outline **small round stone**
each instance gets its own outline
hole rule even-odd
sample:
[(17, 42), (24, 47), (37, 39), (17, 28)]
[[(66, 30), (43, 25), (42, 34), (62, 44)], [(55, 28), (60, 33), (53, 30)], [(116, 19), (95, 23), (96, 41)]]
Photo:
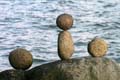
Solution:
[(95, 38), (90, 42), (88, 44), (88, 51), (90, 54), (91, 55), (94, 57), (101, 57), (105, 55), (108, 49), (108, 45), (107, 44), (103, 39), (99, 38), (95, 37), (97, 38)]
[(71, 15), (69, 14), (62, 14), (58, 16), (56, 22), (57, 25), (60, 29), (67, 30), (71, 28), (73, 24), (73, 19)]
[(10, 51), (9, 58), (10, 63), (12, 66), (13, 67), (16, 69), (20, 69), (25, 70), (29, 68), (32, 64), (33, 60), (32, 54), (30, 52), (25, 49), (19, 48), (16, 49), (11, 52)]

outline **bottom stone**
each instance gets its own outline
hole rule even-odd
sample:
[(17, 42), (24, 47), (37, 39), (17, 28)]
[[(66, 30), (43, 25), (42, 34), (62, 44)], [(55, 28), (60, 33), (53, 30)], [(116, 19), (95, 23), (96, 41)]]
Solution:
[(84, 57), (84, 58), (68, 60), (58, 61), (42, 65), (34, 68), (26, 72), (26, 74), (27, 80), (119, 80), (120, 78), (120, 67), (116, 62), (111, 60), (112, 59), (104, 58), (98, 58), (88, 57)]
[(25, 77), (24, 71), (20, 70), (5, 70), (7, 71), (0, 72), (0, 80), (26, 80)]

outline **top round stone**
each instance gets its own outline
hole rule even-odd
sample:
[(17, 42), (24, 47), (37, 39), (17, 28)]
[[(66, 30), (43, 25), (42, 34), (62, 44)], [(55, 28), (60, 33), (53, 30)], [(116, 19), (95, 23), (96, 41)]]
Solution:
[(63, 30), (67, 30), (71, 28), (73, 24), (73, 17), (69, 14), (62, 14), (58, 16), (56, 22), (57, 26), (61, 29)]
[(105, 55), (108, 49), (108, 46), (106, 42), (101, 38), (95, 37), (97, 38), (94, 38), (90, 43), (89, 41), (88, 47), (88, 51), (90, 54), (91, 55), (94, 57), (101, 57)]

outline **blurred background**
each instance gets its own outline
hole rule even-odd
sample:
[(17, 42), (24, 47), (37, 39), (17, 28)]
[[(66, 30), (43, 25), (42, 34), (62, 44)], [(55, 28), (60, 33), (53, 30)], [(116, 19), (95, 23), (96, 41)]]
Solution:
[(9, 63), (8, 58), (9, 53), (13, 50), (19, 47), (24, 48), (30, 51), (32, 54), (34, 58), (34, 62), (32, 66), (33, 67), (42, 64), (57, 60), (59, 60), (59, 58), (57, 54), (57, 42), (58, 34), (61, 30), (56, 26), (56, 19), (58, 15), (65, 13), (71, 14), (72, 15), (74, 19), (74, 23), (73, 27), (69, 30), (70, 31), (73, 38), (75, 47), (75, 51), (73, 57), (78, 57), (89, 56), (88, 52), (87, 51), (87, 46), (88, 42), (96, 36), (98, 36), (105, 39), (109, 45), (109, 50), (107, 53), (106, 57), (111, 58), (112, 58), (118, 62), (120, 62), (120, 4), (120, 0), (0, 0), (0, 71), (12, 68)]

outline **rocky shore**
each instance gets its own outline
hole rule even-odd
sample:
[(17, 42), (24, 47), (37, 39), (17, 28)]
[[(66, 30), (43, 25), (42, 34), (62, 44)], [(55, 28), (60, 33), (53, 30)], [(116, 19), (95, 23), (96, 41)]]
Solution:
[(120, 66), (114, 61), (110, 59), (103, 57), (85, 57), (81, 58), (77, 59), (77, 58), (69, 60), (62, 60), (61, 62), (61, 60), (45, 64), (38, 66), (26, 71), (20, 70), (8, 70), (1, 72), (0, 73), (0, 80), (119, 80), (120, 78)]
[(33, 62), (33, 60), (32, 53), (31, 53), (27, 50), (26, 49), (18, 48), (9, 53), (9, 61), (11, 65), (15, 70), (8, 70), (1, 72), (0, 73), (0, 80), (120, 80), (120, 66), (114, 61), (110, 59), (103, 57), (105, 56), (108, 49), (108, 45), (104, 39), (97, 37), (96, 37), (88, 43), (88, 48), (87, 46), (88, 51), (91, 56), (92, 57), (86, 57), (71, 59), (72, 56), (74, 52), (74, 42), (73, 42), (71, 34), (71, 33), (67, 31), (72, 27), (73, 23), (73, 18), (71, 15), (67, 14), (62, 14), (57, 18), (56, 23), (59, 28), (63, 30), (63, 31), (60, 32), (58, 36), (58, 56), (59, 56), (61, 60), (41, 65), (28, 70), (32, 64)]

